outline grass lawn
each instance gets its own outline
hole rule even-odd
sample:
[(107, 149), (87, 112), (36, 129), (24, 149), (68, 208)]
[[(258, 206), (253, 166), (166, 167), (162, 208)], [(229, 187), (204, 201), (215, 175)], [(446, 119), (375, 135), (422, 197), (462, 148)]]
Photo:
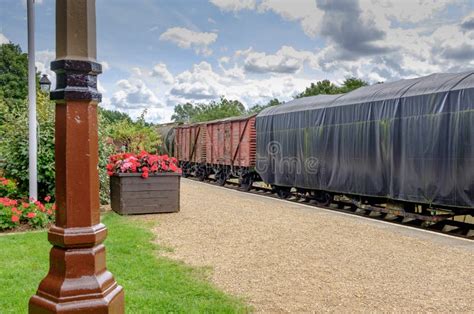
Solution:
[[(189, 267), (165, 258), (157, 257), (158, 247), (152, 243), (153, 235), (147, 226), (143, 227), (135, 220), (110, 213), (103, 216), (103, 222), (107, 225), (109, 233), (106, 243), (108, 268), (114, 275), (119, 284), (123, 286), (125, 290), (127, 313), (240, 313), (250, 311), (242, 301), (224, 294), (203, 279), (204, 270)], [(0, 313), (26, 313), (29, 299), (35, 292), (40, 281), (47, 274), (50, 245), (47, 241), (47, 232), (40, 232), (0, 236)]]

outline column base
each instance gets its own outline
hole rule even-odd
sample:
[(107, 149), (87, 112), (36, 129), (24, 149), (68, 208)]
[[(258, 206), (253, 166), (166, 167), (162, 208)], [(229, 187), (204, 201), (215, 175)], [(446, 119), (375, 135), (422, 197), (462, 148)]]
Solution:
[(105, 239), (107, 230), (104, 225), (100, 224), (87, 228), (71, 228), (65, 229), (55, 226), (50, 229), (49, 237), (50, 242), (54, 244), (50, 252), (50, 268), (48, 274), (41, 282), (35, 295), (29, 300), (29, 313), (115, 313), (120, 314), (124, 313), (124, 292), (122, 287), (118, 285), (113, 276), (106, 268), (105, 247), (101, 242)]
[(57, 300), (56, 302), (44, 296), (36, 295), (30, 298), (29, 305), (29, 313), (36, 313), (40, 314), (53, 313), (74, 313), (115, 314), (124, 313), (124, 289), (120, 286), (117, 285), (105, 295), (100, 298), (84, 295), (85, 299), (72, 301), (64, 300)]

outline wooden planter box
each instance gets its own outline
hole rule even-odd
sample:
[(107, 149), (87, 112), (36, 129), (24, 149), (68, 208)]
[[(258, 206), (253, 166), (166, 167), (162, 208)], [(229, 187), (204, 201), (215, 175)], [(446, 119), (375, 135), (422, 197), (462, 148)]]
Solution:
[(112, 210), (122, 215), (178, 212), (180, 209), (180, 174), (170, 172), (166, 173), (151, 174), (147, 179), (142, 178), (140, 173), (135, 173), (115, 174), (110, 177), (111, 203)]

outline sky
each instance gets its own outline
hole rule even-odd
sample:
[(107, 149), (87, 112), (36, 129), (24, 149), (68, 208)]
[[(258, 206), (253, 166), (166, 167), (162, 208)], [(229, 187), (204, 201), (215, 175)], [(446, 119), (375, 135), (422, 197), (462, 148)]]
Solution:
[[(127, 113), (136, 118), (147, 108), (146, 120), (158, 123), (169, 122), (175, 105), (187, 102), (207, 103), (222, 96), (240, 101), (247, 107), (265, 103), (274, 98), (284, 101), (290, 100), (313, 82), (326, 79), (340, 84), (345, 78), (353, 76), (375, 83), (422, 76), (440, 72), (459, 72), (474, 69), (474, 0), (179, 0), (99, 0), (96, 4), (98, 61), (103, 65), (103, 73), (99, 77), (99, 89), (104, 97), (101, 106)], [(47, 74), (55, 82), (54, 74), (48, 66), (55, 57), (55, 0), (36, 0), (36, 64), (38, 71)], [(27, 52), (26, 0), (0, 0), (0, 44), (10, 41), (18, 44)]]

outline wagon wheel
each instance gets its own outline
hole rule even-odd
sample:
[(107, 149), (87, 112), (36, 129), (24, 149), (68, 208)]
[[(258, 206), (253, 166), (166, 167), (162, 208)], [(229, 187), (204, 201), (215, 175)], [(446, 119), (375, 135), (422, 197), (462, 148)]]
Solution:
[(182, 168), (182, 177), (186, 178), (189, 177), (190, 174), (188, 168), (184, 168), (183, 170)]
[(332, 197), (329, 193), (325, 192), (320, 192), (316, 194), (314, 199), (318, 205), (322, 206), (326, 206), (330, 205), (331, 201), (332, 201)]
[(253, 176), (249, 175), (246, 175), (242, 177), (240, 184), (241, 189), (246, 192), (250, 191), (251, 187), (252, 189), (253, 181)]
[(223, 186), (225, 185), (226, 181), (226, 174), (223, 172), (218, 172), (216, 175), (216, 180), (218, 184), (218, 185)]
[(207, 174), (206, 170), (204, 169), (199, 169), (197, 173), (198, 180), (200, 181), (204, 181), (206, 180), (208, 175)]
[(291, 195), (291, 188), (287, 187), (276, 187), (276, 192), (279, 198), (284, 199), (286, 199), (290, 197)]

